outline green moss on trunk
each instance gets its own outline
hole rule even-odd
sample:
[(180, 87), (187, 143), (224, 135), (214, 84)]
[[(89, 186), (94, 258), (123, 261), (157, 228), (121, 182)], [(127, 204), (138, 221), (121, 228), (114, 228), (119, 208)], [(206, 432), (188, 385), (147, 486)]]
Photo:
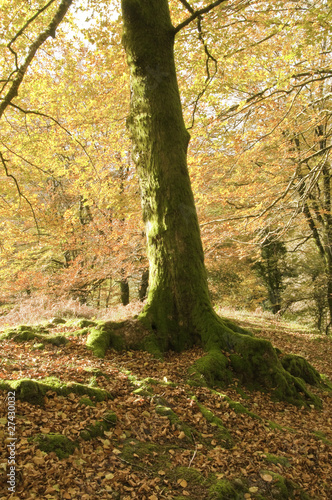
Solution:
[[(157, 356), (169, 349), (181, 351), (195, 344), (202, 345), (208, 354), (196, 364), (190, 378), (195, 383), (199, 382), (200, 373), (207, 384), (229, 383), (234, 375), (245, 383), (272, 391), (275, 397), (300, 405), (310, 402), (319, 405), (319, 400), (307, 391), (304, 382), (298, 378), (302, 372), (295, 377), (283, 367), (270, 342), (253, 338), (250, 333), (227, 320), (220, 319), (213, 311), (209, 295), (199, 225), (187, 165), (187, 151), (189, 140), (182, 113), (174, 59), (175, 30), (171, 22), (167, 0), (156, 0), (152, 2), (133, 0), (121, 0), (124, 26), (123, 40), (131, 77), (131, 104), (128, 126), (133, 142), (133, 158), (136, 164), (139, 178), (150, 268), (149, 279), (149, 291), (146, 305), (139, 319), (151, 331), (142, 346)], [(105, 337), (104, 344), (99, 347), (103, 353), (109, 341)], [(230, 353), (228, 358), (222, 351)]]

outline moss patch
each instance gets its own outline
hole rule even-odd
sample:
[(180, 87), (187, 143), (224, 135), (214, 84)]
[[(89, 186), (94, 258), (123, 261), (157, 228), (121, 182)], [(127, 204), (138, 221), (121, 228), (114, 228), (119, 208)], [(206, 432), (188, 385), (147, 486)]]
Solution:
[(310, 498), (297, 484), (290, 480), (282, 476), (271, 471), (261, 471), (261, 475), (267, 474), (272, 476), (273, 480), (271, 483), (267, 483), (270, 485), (270, 497), (277, 500), (294, 500), (299, 498), (302, 500), (310, 500)]
[(51, 433), (49, 434), (40, 434), (28, 439), (28, 441), (36, 443), (39, 449), (47, 453), (54, 452), (59, 459), (67, 458), (74, 453), (75, 449), (78, 448), (78, 444), (76, 441), (72, 441), (64, 435), (60, 434), (55, 434)]
[(43, 344), (47, 343), (52, 345), (59, 346), (63, 345), (67, 343), (67, 338), (63, 335), (51, 335), (47, 334), (47, 330), (43, 330), (42, 327), (30, 327), (22, 325), (15, 329), (11, 329), (6, 331), (0, 335), (0, 340), (13, 340), (16, 342), (24, 342), (32, 340), (36, 340)]
[(183, 422), (174, 411), (170, 408), (166, 406), (161, 405), (157, 405), (155, 410), (158, 415), (164, 416), (168, 418), (171, 424), (173, 424), (178, 430), (183, 431), (186, 437), (189, 442), (193, 442), (193, 434), (197, 434), (196, 429)]
[(235, 482), (231, 482), (227, 480), (219, 480), (209, 488), (208, 500), (242, 500), (244, 497), (244, 493), (246, 489), (240, 481)]
[(96, 406), (94, 402), (89, 398), (85, 397), (84, 397), (79, 400), (79, 404), (82, 405), (95, 407)]
[(303, 379), (307, 383), (313, 386), (319, 387), (322, 386), (323, 382), (318, 371), (314, 367), (309, 364), (307, 360), (302, 357), (296, 355), (286, 354), (281, 359), (282, 366), (290, 373), (295, 377), (299, 377)]
[(212, 390), (210, 391), (220, 396), (223, 400), (227, 402), (228, 406), (237, 414), (243, 414), (247, 415), (252, 418), (259, 419), (257, 420), (262, 420), (262, 418), (256, 414), (250, 411), (246, 408), (240, 403), (232, 400), (227, 396), (216, 391)]
[(281, 465), (284, 467), (290, 467), (291, 465), (289, 461), (286, 457), (278, 456), (271, 454), (267, 453), (263, 455), (263, 458), (269, 463), (271, 463), (277, 465)]
[(54, 377), (50, 377), (42, 380), (24, 379), (8, 381), (0, 381), (0, 390), (5, 391), (14, 390), (17, 398), (34, 404), (43, 405), (45, 396), (48, 391), (51, 391), (64, 396), (73, 393), (83, 395), (87, 395), (97, 401), (103, 401), (111, 397), (110, 393), (102, 389), (90, 387), (82, 384), (71, 382), (66, 384), (62, 382)]
[(331, 446), (332, 445), (332, 441), (331, 441), (328, 439), (326, 437), (324, 433), (320, 431), (313, 431), (314, 436), (318, 439), (322, 441), (323, 443)]
[(31, 346), (31, 349), (32, 351), (37, 350), (43, 350), (45, 347), (46, 346), (42, 343), (36, 343), (38, 344), (33, 344), (35, 345)]
[(214, 415), (212, 411), (208, 409), (198, 402), (196, 398), (193, 398), (200, 410), (203, 416), (210, 424), (214, 424), (218, 429), (214, 437), (221, 442), (221, 447), (228, 449), (232, 448), (234, 444), (233, 439), (231, 435), (225, 427), (221, 419)]
[(192, 385), (204, 386), (202, 385), (214, 386), (218, 385), (225, 386), (231, 383), (233, 379), (233, 375), (229, 367), (229, 359), (218, 349), (211, 351), (201, 358), (196, 361), (189, 370), (190, 380), (187, 382)]
[(92, 425), (81, 431), (80, 435), (82, 439), (87, 440), (92, 439), (96, 437), (101, 437), (104, 435), (105, 431), (109, 431), (110, 428), (116, 425), (117, 419), (117, 415), (113, 412), (108, 412), (103, 416), (103, 420), (99, 421)]
[(95, 328), (91, 328), (86, 342), (86, 346), (93, 351), (94, 355), (100, 358), (105, 358), (106, 349), (113, 348), (118, 351), (124, 350), (125, 346), (125, 342), (123, 338), (115, 333), (115, 329), (116, 330), (123, 326), (123, 323), (106, 322), (98, 324)]
[(142, 466), (146, 461), (149, 462), (149, 468), (157, 472), (161, 469), (165, 470), (171, 467), (170, 456), (169, 449), (175, 450), (176, 447), (169, 445), (157, 445), (151, 442), (137, 441), (131, 438), (124, 442), (121, 454), (121, 457), (125, 460), (130, 462)]

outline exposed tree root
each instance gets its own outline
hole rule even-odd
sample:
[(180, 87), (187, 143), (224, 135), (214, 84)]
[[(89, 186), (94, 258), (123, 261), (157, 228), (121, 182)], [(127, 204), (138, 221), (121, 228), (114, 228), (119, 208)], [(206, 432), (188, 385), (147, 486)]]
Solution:
[(17, 398), (35, 404), (40, 405), (44, 405), (44, 398), (47, 392), (51, 391), (61, 395), (65, 396), (71, 393), (86, 395), (98, 401), (102, 401), (112, 397), (108, 392), (102, 389), (92, 387), (74, 382), (66, 384), (57, 379), (50, 377), (50, 378), (38, 381), (31, 379), (8, 380), (0, 381), (0, 391), (15, 391)]
[[(250, 332), (235, 325), (231, 321), (220, 318), (212, 311), (208, 311), (204, 314), (198, 315), (195, 319), (196, 328), (192, 338), (200, 338), (201, 343), (207, 354), (196, 362), (190, 371), (191, 381), (198, 384), (205, 383), (210, 386), (227, 385), (235, 378), (251, 389), (268, 390), (276, 400), (283, 400), (299, 406), (307, 405), (321, 406), (320, 400), (306, 388), (306, 383), (318, 387), (323, 387), (324, 383), (319, 374), (307, 361), (299, 357), (279, 354), (269, 341), (255, 338)], [(154, 353), (158, 347), (161, 351), (170, 335), (168, 331), (156, 329), (156, 325), (149, 330), (152, 332), (143, 346)], [(178, 336), (184, 335), (183, 346), (188, 342), (188, 334), (178, 329)], [(142, 317), (146, 325), (147, 314)], [(182, 345), (180, 340), (177, 345)]]

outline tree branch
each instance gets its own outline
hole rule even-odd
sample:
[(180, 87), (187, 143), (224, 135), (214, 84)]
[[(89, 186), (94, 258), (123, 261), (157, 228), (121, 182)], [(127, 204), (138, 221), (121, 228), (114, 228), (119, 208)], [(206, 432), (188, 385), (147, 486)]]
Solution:
[(18, 193), (20, 197), (24, 199), (29, 206), (32, 213), (33, 217), (37, 230), (38, 235), (40, 235), (40, 232), (38, 223), (35, 212), (31, 203), (27, 197), (23, 194), (19, 186), (17, 179), (11, 174), (9, 172), (6, 164), (7, 162), (0, 150), (0, 159), (5, 171), (5, 173), (7, 177), (12, 179), (16, 187)]
[(18, 95), (18, 90), (29, 67), (38, 49), (46, 40), (49, 36), (55, 38), (55, 31), (67, 12), (73, 0), (62, 0), (53, 18), (44, 32), (40, 33), (35, 40), (30, 46), (28, 50), (28, 53), (22, 65), (18, 68), (16, 77), (14, 79), (10, 88), (0, 105), (0, 119), (4, 112), (13, 99)]
[[(175, 34), (188, 25), (194, 20), (198, 17), (203, 15), (203, 14), (207, 13), (219, 5), (229, 0), (216, 0), (216, 1), (203, 8), (193, 12), (191, 16), (174, 28), (174, 30)], [(180, 0), (183, 5), (185, 5), (188, 10), (191, 11), (192, 9), (189, 4), (185, 1)]]

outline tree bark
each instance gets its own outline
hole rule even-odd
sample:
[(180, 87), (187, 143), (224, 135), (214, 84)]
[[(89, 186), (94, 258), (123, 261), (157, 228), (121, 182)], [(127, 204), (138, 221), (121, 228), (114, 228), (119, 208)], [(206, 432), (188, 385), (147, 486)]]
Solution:
[(175, 31), (172, 25), (166, 0), (149, 1), (123, 0), (124, 32), (123, 40), (131, 73), (131, 109), (128, 124), (134, 144), (133, 154), (139, 174), (143, 215), (146, 231), (150, 272), (149, 292), (145, 315), (152, 328), (161, 334), (168, 331), (168, 338), (162, 339), (163, 349), (171, 348), (176, 349), (192, 344), (195, 332), (196, 315), (202, 315), (202, 308), (208, 311), (211, 307), (209, 296), (199, 227), (187, 165), (187, 151), (189, 136), (184, 123), (176, 75), (173, 51)]
[[(227, 320), (219, 318), (213, 310), (209, 295), (203, 252), (197, 215), (187, 165), (187, 150), (190, 137), (184, 123), (174, 61), (174, 48), (175, 30), (171, 22), (167, 0), (121, 0), (124, 26), (123, 40), (131, 76), (131, 106), (128, 126), (133, 142), (133, 157), (139, 174), (143, 216), (146, 229), (150, 276), (147, 303), (139, 319), (151, 330), (149, 351), (183, 350), (197, 342), (209, 352), (194, 368), (212, 383), (215, 379), (226, 380), (230, 375), (229, 364), (239, 377), (271, 388), (276, 388), (277, 397), (302, 401), (302, 397), (298, 397), (299, 391), (311, 398), (302, 384), (283, 369), (275, 351), (270, 343), (253, 337), (248, 333)], [(226, 350), (232, 354), (227, 358), (220, 350)]]

